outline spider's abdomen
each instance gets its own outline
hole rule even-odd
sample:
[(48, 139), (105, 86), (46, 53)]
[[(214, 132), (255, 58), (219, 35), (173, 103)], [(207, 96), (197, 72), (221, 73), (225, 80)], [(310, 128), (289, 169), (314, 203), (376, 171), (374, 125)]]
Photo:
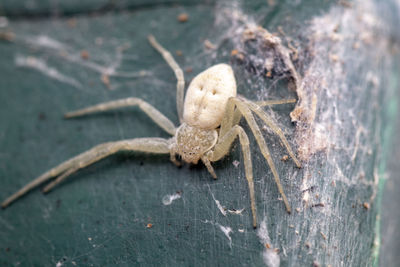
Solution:
[(232, 68), (226, 64), (219, 64), (211, 67), (199, 74), (193, 79), (188, 88), (185, 99), (183, 119), (189, 125), (203, 129), (216, 129), (220, 124), (224, 115), (226, 105), (229, 98), (236, 96), (236, 82)]

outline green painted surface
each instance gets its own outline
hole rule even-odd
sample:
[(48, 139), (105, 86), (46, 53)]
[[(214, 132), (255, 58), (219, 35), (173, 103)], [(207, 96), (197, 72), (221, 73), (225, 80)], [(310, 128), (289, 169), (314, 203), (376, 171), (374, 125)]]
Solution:
[[(142, 98), (155, 106), (177, 124), (175, 101), (175, 77), (159, 54), (152, 49), (145, 38), (149, 33), (154, 34), (162, 45), (172, 52), (181, 51), (183, 56), (174, 56), (185, 71), (187, 85), (197, 73), (218, 62), (228, 62), (234, 67), (239, 93), (251, 99), (276, 99), (293, 97), (295, 93), (288, 90), (286, 80), (276, 83), (277, 77), (267, 79), (261, 75), (257, 61), (260, 51), (251, 51), (252, 46), (241, 46), (247, 53), (246, 61), (241, 62), (230, 56), (231, 50), (241, 45), (234, 31), (244, 26), (235, 12), (240, 12), (273, 32), (280, 26), (297, 44), (302, 56), (296, 64), (302, 74), (312, 60), (306, 48), (309, 43), (300, 29), (307, 28), (312, 17), (329, 12), (332, 3), (314, 5), (321, 1), (283, 2), (270, 7), (263, 1), (247, 1), (243, 5), (220, 1), (214, 5), (210, 0), (189, 5), (149, 5), (144, 9), (134, 9), (142, 2), (117, 2), (115, 6), (127, 8), (121, 13), (120, 8), (94, 16), (84, 14), (105, 4), (101, 1), (92, 1), (82, 5), (72, 4), (67, 9), (60, 3), (57, 9), (68, 11), (69, 17), (23, 19), (23, 13), (53, 13), (53, 7), (46, 2), (36, 1), (38, 8), (31, 12), (15, 2), (0, 1), (4, 14), (10, 14), (8, 29), (15, 33), (14, 42), (0, 41), (0, 177), (1, 181), (0, 200), (4, 198), (43, 172), (69, 158), (102, 142), (139, 137), (169, 137), (141, 112), (133, 108), (72, 120), (61, 119), (65, 112), (105, 101), (133, 96)], [(231, 154), (214, 165), (219, 179), (214, 181), (203, 166), (175, 167), (166, 156), (121, 153), (80, 171), (48, 195), (42, 195), (38, 188), (0, 213), (0, 265), (53, 266), (59, 263), (65, 266), (144, 265), (211, 266), (233, 265), (262, 266), (276, 253), (264, 249), (264, 241), (251, 226), (248, 189), (242, 164), (236, 167), (231, 163), (242, 160), (239, 147), (236, 143)], [(359, 69), (348, 67), (344, 82), (366, 90), (346, 93), (342, 87), (335, 88), (347, 101), (329, 98), (322, 92), (337, 85), (332, 83), (320, 93), (318, 116), (321, 123), (335, 102), (344, 125), (340, 147), (350, 146), (349, 152), (330, 148), (328, 156), (322, 150), (306, 162), (301, 170), (296, 169), (292, 161), (283, 162), (279, 159), (285, 154), (276, 137), (266, 131), (266, 136), (291, 205), (296, 211), (289, 216), (286, 212), (268, 168), (251, 136), (259, 223), (266, 221), (270, 246), (279, 249), (278, 257), (283, 266), (310, 265), (314, 262), (324, 265), (372, 265), (374, 233), (378, 208), (372, 201), (369, 211), (362, 206), (378, 188), (368, 185), (373, 180), (374, 170), (378, 163), (375, 141), (379, 136), (384, 115), (377, 108), (367, 112), (359, 108), (369, 101), (381, 106), (388, 95), (380, 93), (387, 84), (382, 81), (378, 87), (365, 82), (368, 71), (376, 70), (378, 64), (367, 65), (357, 53), (348, 56)], [(289, 117), (293, 104), (268, 110), (283, 129), (294, 147), (297, 142), (294, 137), (295, 128)], [(351, 124), (356, 118), (365, 129), (372, 129), (360, 138), (362, 147), (354, 163), (348, 162), (353, 152), (356, 125)], [(244, 210), (241, 215), (222, 214), (218, 208), (215, 199), (228, 209)], [(103, 71), (114, 67), (118, 75), (110, 76), (109, 87), (101, 81)], [(180, 192), (181, 197), (168, 205), (162, 204), (163, 197)], [(304, 202), (303, 184), (314, 187), (308, 204)], [(204, 48), (205, 38), (218, 45), (216, 51)], [(182, 12), (189, 14), (189, 21), (180, 24), (176, 18)], [(356, 184), (361, 171), (365, 174), (366, 184)], [(391, 70), (386, 66), (376, 74), (379, 79), (386, 77), (382, 70)], [(329, 61), (320, 63), (321, 69), (331, 69)], [(82, 50), (89, 52), (89, 59), (81, 59)], [(232, 228), (229, 238), (222, 230)], [(348, 180), (338, 176), (337, 167)], [(343, 116), (353, 110), (353, 117)], [(360, 54), (369, 48), (361, 46)], [(324, 207), (311, 207), (324, 202)], [(350, 101), (357, 94), (359, 101)], [(13, 20), (12, 14), (18, 15), (18, 20)], [(373, 55), (367, 53), (365, 61)]]

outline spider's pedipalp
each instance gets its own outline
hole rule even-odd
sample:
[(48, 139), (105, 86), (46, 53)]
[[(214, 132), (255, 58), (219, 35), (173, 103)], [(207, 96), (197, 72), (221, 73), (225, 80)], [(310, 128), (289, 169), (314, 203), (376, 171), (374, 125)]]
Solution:
[(78, 110), (66, 113), (64, 117), (68, 119), (82, 116), (90, 114), (112, 110), (120, 108), (133, 106), (137, 106), (151, 118), (154, 122), (171, 135), (175, 134), (176, 129), (174, 125), (170, 120), (154, 107), (143, 100), (139, 98), (132, 97), (128, 98), (106, 102)]
[(1, 204), (2, 208), (6, 208), (10, 204), (37, 186), (53, 177), (59, 176), (60, 177), (47, 187), (44, 189), (48, 191), (60, 182), (76, 171), (117, 152), (122, 151), (136, 151), (153, 153), (158, 154), (166, 154), (170, 153), (170, 139), (154, 138), (138, 138), (136, 139), (124, 140), (120, 141), (104, 143), (96, 146), (91, 149), (76, 156), (64, 162), (35, 179), (8, 198)]

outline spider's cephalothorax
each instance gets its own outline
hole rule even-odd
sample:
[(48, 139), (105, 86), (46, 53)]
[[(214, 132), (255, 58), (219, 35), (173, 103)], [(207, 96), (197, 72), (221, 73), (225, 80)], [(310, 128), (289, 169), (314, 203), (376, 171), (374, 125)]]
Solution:
[(152, 120), (173, 137), (168, 139), (160, 138), (138, 138), (105, 143), (101, 144), (66, 161), (46, 172), (25, 186), (8, 198), (0, 205), (4, 208), (17, 199), (38, 185), (54, 177), (58, 177), (46, 186), (43, 191), (47, 192), (76, 171), (119, 151), (139, 151), (158, 154), (170, 154), (170, 160), (179, 165), (175, 154), (180, 155), (183, 161), (196, 164), (201, 159), (213, 177), (218, 178), (210, 163), (219, 160), (229, 153), (232, 144), (238, 137), (243, 154), (243, 163), (250, 193), (251, 207), (253, 218), (253, 227), (257, 225), (253, 175), (249, 139), (243, 128), (239, 125), (240, 119), (244, 117), (250, 128), (261, 152), (271, 169), (274, 178), (287, 210), (289, 213), (291, 209), (280, 182), (279, 176), (261, 131), (254, 118), (254, 113), (278, 136), (298, 167), (301, 167), (282, 131), (262, 109), (262, 106), (291, 103), (295, 103), (294, 99), (271, 101), (253, 102), (242, 97), (236, 97), (236, 82), (232, 68), (226, 64), (219, 64), (211, 67), (196, 76), (190, 84), (184, 102), (184, 79), (183, 72), (173, 58), (171, 54), (158, 43), (153, 36), (149, 36), (149, 42), (164, 58), (174, 72), (177, 78), (177, 108), (181, 126), (177, 127), (157, 109), (141, 99), (132, 97), (100, 104), (65, 114), (66, 119), (112, 109), (130, 106), (137, 106), (149, 116)]
[(185, 162), (190, 163), (197, 164), (200, 158), (208, 151), (212, 149), (215, 145), (218, 139), (218, 135), (215, 129), (210, 130), (206, 130), (191, 126), (185, 123), (184, 123), (177, 129), (176, 136), (176, 144), (174, 144), (175, 148), (175, 152), (180, 155)]

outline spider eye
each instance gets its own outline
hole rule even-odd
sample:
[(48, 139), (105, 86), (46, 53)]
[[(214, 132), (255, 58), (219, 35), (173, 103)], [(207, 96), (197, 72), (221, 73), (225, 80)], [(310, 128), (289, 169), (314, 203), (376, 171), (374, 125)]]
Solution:
[(212, 91), (213, 96), (214, 95), (217, 93), (215, 89)]

